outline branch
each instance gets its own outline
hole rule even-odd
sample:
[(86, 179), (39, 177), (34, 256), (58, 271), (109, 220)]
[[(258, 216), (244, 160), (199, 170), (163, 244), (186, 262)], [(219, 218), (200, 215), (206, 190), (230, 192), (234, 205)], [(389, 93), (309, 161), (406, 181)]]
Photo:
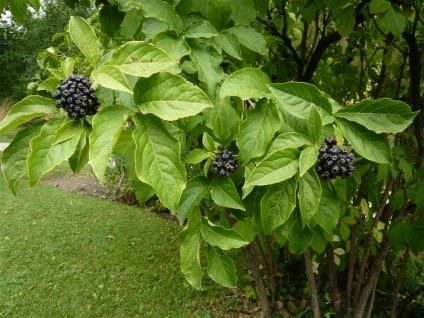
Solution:
[(321, 317), (319, 304), (318, 299), (318, 293), (315, 278), (313, 272), (313, 268), (312, 261), (309, 249), (308, 247), (303, 254), (305, 262), (306, 270), (306, 274), (308, 279), (311, 295), (311, 302), (313, 313), (313, 317), (315, 318), (319, 318)]
[(341, 299), (340, 292), (338, 287), (336, 267), (335, 268), (333, 248), (330, 243), (327, 243), (326, 250), (326, 254), (328, 267), (329, 269), (329, 282), (330, 294), (331, 300), (333, 304), (335, 312), (335, 318), (341, 318), (342, 316)]

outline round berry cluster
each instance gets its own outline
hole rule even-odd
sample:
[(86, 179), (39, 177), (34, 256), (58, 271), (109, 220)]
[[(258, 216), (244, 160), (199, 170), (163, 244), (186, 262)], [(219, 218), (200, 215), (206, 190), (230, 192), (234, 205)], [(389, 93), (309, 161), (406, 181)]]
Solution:
[(326, 181), (330, 181), (338, 176), (345, 178), (352, 175), (352, 174), (355, 169), (353, 165), (354, 152), (353, 148), (348, 154), (346, 147), (351, 145), (348, 143), (344, 143), (341, 150), (337, 144), (337, 141), (333, 138), (330, 137), (325, 139), (319, 151), (318, 158), (320, 161), (316, 164), (315, 168), (317, 173), (320, 178)]
[(69, 117), (76, 119), (82, 118), (86, 115), (92, 115), (96, 114), (99, 106), (98, 100), (94, 93), (90, 80), (84, 75), (70, 75), (58, 85), (53, 97), (56, 101), (56, 106), (65, 110)]
[(221, 145), (219, 145), (218, 148), (218, 153), (214, 161), (212, 161), (212, 172), (217, 173), (218, 171), (221, 176), (227, 176), (231, 173), (238, 169), (238, 162), (236, 157), (232, 158), (232, 154), (233, 154), (230, 150), (226, 149)]

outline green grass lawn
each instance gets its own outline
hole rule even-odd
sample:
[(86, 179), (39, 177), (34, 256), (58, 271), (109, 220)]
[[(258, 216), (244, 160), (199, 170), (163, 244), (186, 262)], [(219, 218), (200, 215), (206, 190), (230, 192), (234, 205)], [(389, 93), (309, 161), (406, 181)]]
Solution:
[(223, 298), (227, 290), (205, 279), (206, 291), (200, 292), (188, 286), (179, 267), (179, 245), (171, 241), (180, 229), (179, 225), (164, 220), (152, 213), (115, 202), (80, 195), (41, 185), (31, 190), (25, 184), (19, 188), (18, 196), (14, 197), (0, 177), (0, 317), (32, 317), (36, 318), (51, 317), (159, 317), (224, 317), (226, 308)]

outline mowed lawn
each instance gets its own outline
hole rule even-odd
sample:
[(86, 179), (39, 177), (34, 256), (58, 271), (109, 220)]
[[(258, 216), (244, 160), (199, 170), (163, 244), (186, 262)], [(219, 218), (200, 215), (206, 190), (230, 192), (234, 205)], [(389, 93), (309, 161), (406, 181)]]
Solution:
[(179, 245), (171, 240), (179, 233), (180, 226), (165, 220), (152, 213), (139, 208), (127, 206), (119, 203), (81, 195), (42, 185), (29, 190), (23, 181), (15, 198), (8, 189), (0, 176), (0, 317), (48, 318), (53, 317), (159, 317), (227, 317), (222, 300), (227, 291), (209, 280), (204, 281), (206, 291), (200, 292), (188, 286), (180, 269)]

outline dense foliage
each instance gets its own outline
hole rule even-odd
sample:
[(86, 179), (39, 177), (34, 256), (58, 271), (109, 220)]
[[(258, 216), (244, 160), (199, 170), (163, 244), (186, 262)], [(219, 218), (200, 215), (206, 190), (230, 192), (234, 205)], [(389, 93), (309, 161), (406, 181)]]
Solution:
[[(59, 82), (74, 73), (90, 76), (101, 106), (95, 116), (76, 120), (68, 118), (51, 98), (31, 95), (15, 105), (0, 125), (0, 134), (37, 117), (45, 117), (18, 133), (3, 155), (3, 173), (9, 187), (14, 193), (20, 179), (27, 174), (30, 187), (36, 185), (43, 175), (68, 158), (71, 170), (78, 172), (90, 159), (95, 174), (102, 182), (110, 155), (124, 156), (126, 173), (134, 182), (137, 198), (142, 206), (153, 194), (186, 226), (177, 239), (181, 244), (181, 268), (189, 283), (196, 288), (202, 289), (201, 250), (206, 253), (207, 273), (217, 283), (230, 287), (237, 284), (236, 266), (226, 250), (241, 249), (247, 257), (265, 318), (272, 315), (270, 303), (286, 297), (287, 285), (298, 272), (286, 271), (291, 267), (307, 272), (295, 285), (294, 296), (302, 296), (301, 289), (312, 297), (307, 313), (319, 317), (322, 310), (337, 317), (372, 315), (375, 297), (381, 299), (378, 310), (394, 317), (404, 314), (410, 302), (421, 296), (424, 280), (418, 269), (424, 248), (424, 130), (424, 118), (422, 93), (423, 5), (421, 0), (324, 1), (206, 0), (202, 1), (120, 0), (115, 3), (103, 2), (89, 19), (72, 17), (57, 49), (41, 53), (42, 66), (51, 73), (37, 88), (53, 94)], [(414, 285), (408, 275), (416, 276)]]

